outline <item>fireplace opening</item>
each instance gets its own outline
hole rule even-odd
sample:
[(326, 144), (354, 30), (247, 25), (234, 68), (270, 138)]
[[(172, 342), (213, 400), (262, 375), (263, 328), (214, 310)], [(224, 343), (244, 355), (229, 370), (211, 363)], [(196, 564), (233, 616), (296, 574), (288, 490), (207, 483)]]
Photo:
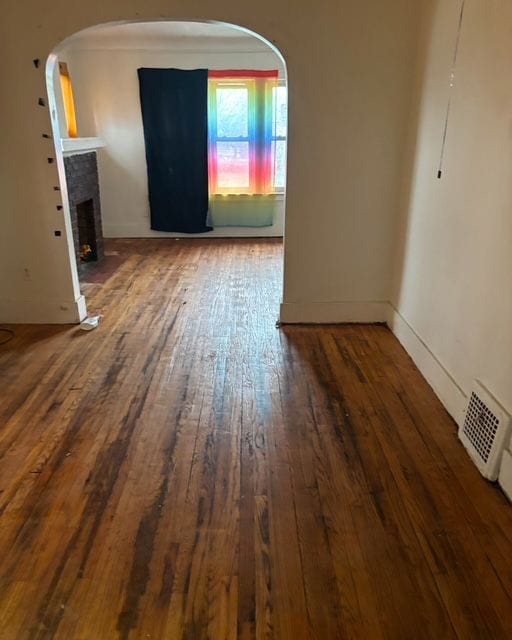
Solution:
[(69, 206), (75, 252), (79, 277), (87, 268), (87, 263), (95, 264), (103, 259), (104, 253), (99, 186), (96, 152), (70, 154), (64, 157), (64, 161), (68, 191)]
[(90, 262), (97, 261), (98, 257), (95, 222), (93, 198), (91, 198), (76, 205), (78, 233), (79, 257), (81, 262)]

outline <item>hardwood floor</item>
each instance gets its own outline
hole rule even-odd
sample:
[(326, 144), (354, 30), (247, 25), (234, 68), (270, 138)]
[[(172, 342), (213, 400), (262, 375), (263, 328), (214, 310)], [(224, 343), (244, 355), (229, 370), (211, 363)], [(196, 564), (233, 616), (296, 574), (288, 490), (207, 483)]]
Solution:
[(280, 292), (281, 245), (275, 241), (195, 240), (112, 241), (107, 248), (121, 256), (112, 272), (85, 287), (90, 313), (104, 314), (99, 328), (89, 333), (67, 326), (16, 326), (14, 339), (0, 347), (0, 639), (10, 640), (58, 638), (67, 640), (154, 639), (373, 639), (494, 640), (512, 638), (512, 508), (497, 488), (484, 482), (457, 441), (455, 426), (392, 334), (383, 326), (304, 326), (275, 328)]

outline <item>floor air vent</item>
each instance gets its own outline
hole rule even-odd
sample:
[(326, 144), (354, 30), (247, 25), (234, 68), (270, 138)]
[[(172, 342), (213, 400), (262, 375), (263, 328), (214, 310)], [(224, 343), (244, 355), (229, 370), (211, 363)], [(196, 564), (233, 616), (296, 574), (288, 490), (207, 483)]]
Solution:
[(483, 476), (490, 480), (497, 480), (501, 456), (504, 448), (506, 446), (511, 424), (510, 416), (489, 392), (479, 382), (475, 381), (468, 405), (464, 422), (459, 429), (459, 437)]

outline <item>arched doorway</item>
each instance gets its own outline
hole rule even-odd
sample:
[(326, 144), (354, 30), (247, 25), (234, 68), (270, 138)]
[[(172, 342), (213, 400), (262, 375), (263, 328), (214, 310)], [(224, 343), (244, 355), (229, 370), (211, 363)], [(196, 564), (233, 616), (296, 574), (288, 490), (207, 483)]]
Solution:
[[(286, 66), (283, 57), (275, 47), (262, 37), (241, 27), (216, 22), (148, 21), (112, 23), (89, 28), (66, 39), (49, 55), (46, 71), (50, 107), (65, 226), (73, 283), (78, 298), (80, 294), (79, 274), (81, 263), (102, 253), (101, 240), (80, 237), (102, 226), (105, 237), (181, 237), (181, 233), (155, 232), (148, 224), (146, 170), (142, 133), (135, 72), (138, 67), (173, 67), (187, 69), (198, 67), (238, 70), (278, 67), (278, 78), (271, 101), (274, 106), (287, 94)], [(208, 237), (284, 236), (286, 138), (286, 118), (273, 124), (265, 156), (273, 158), (274, 193), (258, 193), (236, 201), (237, 211), (245, 206), (249, 216), (261, 217), (258, 207), (269, 207), (269, 201), (274, 200), (272, 223), (265, 222), (256, 230), (229, 221), (235, 194), (221, 189), (209, 203), (222, 223)], [(100, 197), (93, 187), (89, 198), (73, 193), (74, 179), (70, 179), (70, 165), (83, 163), (85, 157), (100, 149)], [(250, 141), (230, 139), (231, 148), (223, 142), (224, 157), (215, 159), (231, 167), (232, 175), (225, 178), (236, 181), (254, 154)], [(78, 116), (78, 131), (66, 91), (70, 86), (73, 68), (79, 68), (80, 86), (74, 85)], [(108, 52), (94, 68), (87, 64), (87, 47), (92, 43), (100, 49), (108, 41)], [(245, 89), (238, 80), (232, 87), (222, 86), (222, 92), (240, 93)], [(218, 43), (223, 40), (220, 50), (210, 46), (210, 52), (204, 49), (204, 40)], [(264, 98), (264, 90), (253, 98), (253, 106)], [(235, 156), (244, 144), (248, 149), (247, 153)], [(132, 53), (128, 66), (126, 62), (127, 51)], [(69, 64), (69, 55), (74, 58), (74, 64)], [(197, 52), (192, 49), (203, 41)], [(251, 191), (252, 185), (239, 190)], [(69, 160), (72, 155), (82, 159)]]

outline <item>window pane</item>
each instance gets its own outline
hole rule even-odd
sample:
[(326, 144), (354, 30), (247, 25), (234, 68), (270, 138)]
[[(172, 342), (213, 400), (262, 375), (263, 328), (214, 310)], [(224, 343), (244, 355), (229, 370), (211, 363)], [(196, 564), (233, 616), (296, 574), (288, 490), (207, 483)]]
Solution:
[(286, 141), (280, 140), (278, 141), (273, 141), (272, 144), (273, 177), (273, 184), (274, 188), (284, 188), (286, 181)]
[(248, 137), (248, 90), (244, 87), (230, 87), (222, 88), (218, 87), (216, 92), (217, 108), (217, 137)]
[(287, 133), (287, 89), (283, 86), (276, 86), (278, 87), (273, 87), (272, 92), (273, 103), (272, 108), (273, 116), (272, 123), (273, 136), (278, 137), (286, 137)]
[(217, 141), (217, 186), (221, 188), (249, 188), (249, 142), (225, 142)]

